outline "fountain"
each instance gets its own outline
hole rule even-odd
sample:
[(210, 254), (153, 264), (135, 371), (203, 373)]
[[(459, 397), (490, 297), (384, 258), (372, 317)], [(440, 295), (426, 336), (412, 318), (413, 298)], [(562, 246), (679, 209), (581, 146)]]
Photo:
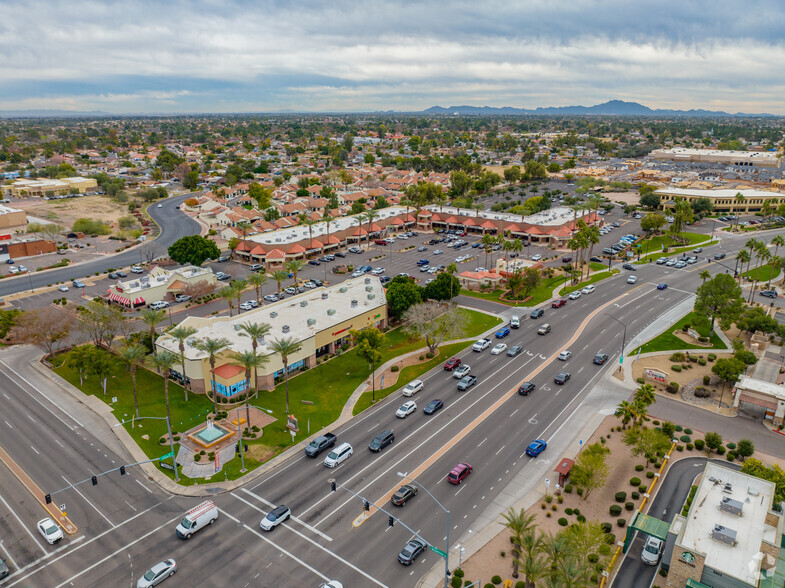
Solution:
[(208, 420), (204, 427), (187, 435), (190, 439), (202, 447), (208, 449), (221, 441), (227, 437), (232, 435), (233, 432), (215, 424), (212, 420)]

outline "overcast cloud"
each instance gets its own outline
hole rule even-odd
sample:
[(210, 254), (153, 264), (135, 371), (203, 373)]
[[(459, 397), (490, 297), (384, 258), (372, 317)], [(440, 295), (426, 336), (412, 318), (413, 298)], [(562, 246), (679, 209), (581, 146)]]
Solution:
[(705, 0), (609, 1), (569, 0), (398, 2), (204, 0), (178, 1), (0, 1), (0, 110), (37, 109), (99, 110), (113, 113), (421, 110), (434, 105), (544, 106), (591, 105), (613, 99), (637, 101), (653, 108), (704, 109), (785, 114), (785, 4), (782, 0), (744, 1)]

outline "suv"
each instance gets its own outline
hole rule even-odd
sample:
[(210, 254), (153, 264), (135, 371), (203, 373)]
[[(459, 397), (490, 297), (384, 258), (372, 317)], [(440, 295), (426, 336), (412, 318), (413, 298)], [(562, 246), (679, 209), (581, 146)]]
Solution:
[(510, 323), (510, 327), (514, 329), (518, 329), (520, 326), (520, 319), (518, 315), (513, 315), (511, 318)]
[(510, 333), (510, 328), (505, 326), (500, 329), (496, 332), (495, 337), (499, 339), (503, 338), (509, 335)]
[(170, 304), (166, 301), (158, 301), (151, 303), (149, 306), (151, 309), (156, 310), (167, 308)]
[(447, 477), (448, 482), (455, 484), (460, 484), (463, 479), (464, 479), (472, 472), (473, 468), (470, 464), (463, 462), (456, 465), (449, 473)]
[(191, 300), (191, 296), (189, 295), (181, 294), (177, 294), (175, 297), (175, 301), (178, 302), (186, 302)]
[(427, 545), (424, 541), (415, 538), (409, 541), (405, 547), (401, 551), (398, 555), (398, 561), (404, 565), (410, 565), (416, 561), (417, 557), (427, 549)]
[(631, 271), (637, 271), (637, 268), (631, 264), (629, 263), (624, 263), (622, 266), (623, 269)]
[(251, 270), (249, 271), (256, 272), (260, 271), (265, 268), (264, 267), (262, 264), (252, 264), (249, 269)]
[(593, 361), (594, 364), (598, 365), (602, 365), (607, 361), (609, 357), (608, 354), (602, 353), (598, 353), (595, 357)]
[(544, 335), (550, 332), (551, 328), (550, 324), (546, 323), (545, 323), (538, 329), (537, 333), (540, 335)]
[(353, 450), (352, 446), (348, 443), (343, 443), (330, 452), (323, 462), (325, 466), (332, 468), (335, 467), (350, 457), (352, 456)]
[(662, 553), (663, 543), (661, 539), (651, 536), (650, 535), (647, 539), (641, 554), (641, 560), (648, 565), (658, 565)]
[(375, 452), (379, 452), (387, 446), (391, 444), (395, 439), (393, 431), (389, 430), (385, 430), (374, 438), (369, 445), (370, 451)]
[(420, 379), (416, 379), (405, 386), (403, 390), (403, 396), (410, 397), (423, 389), (423, 383)]
[(532, 319), (536, 319), (541, 318), (544, 314), (544, 310), (540, 308), (536, 308), (538, 309), (535, 309), (531, 312), (530, 317)]

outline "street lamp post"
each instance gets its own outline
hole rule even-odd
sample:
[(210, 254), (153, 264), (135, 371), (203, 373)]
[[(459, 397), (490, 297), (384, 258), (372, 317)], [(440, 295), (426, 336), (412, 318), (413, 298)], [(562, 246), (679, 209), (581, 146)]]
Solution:
[[(238, 405), (237, 412), (237, 416), (238, 434), (239, 440), (238, 442), (240, 451), (241, 463), (241, 473), (244, 473), (246, 470), (244, 464), (244, 449), (243, 442), (242, 429), (240, 421), (240, 408)], [(246, 425), (250, 428), (250, 423), (246, 423)]]
[(621, 349), (620, 360), (619, 371), (621, 371), (623, 362), (624, 350), (626, 342), (626, 324), (621, 321), (608, 313), (603, 314), (611, 318), (621, 325), (623, 326), (623, 340)]
[(174, 468), (175, 478), (175, 482), (179, 482), (179, 474), (178, 474), (176, 458), (174, 448), (174, 444), (170, 420), (168, 416), (166, 417), (141, 417), (133, 419), (129, 421), (124, 421), (119, 423), (115, 425), (115, 427), (131, 422), (141, 420), (165, 420), (167, 423), (167, 427), (170, 443), (170, 450), (173, 455), (172, 459)]
[[(450, 511), (443, 506), (434, 496), (430, 491), (419, 483), (418, 483), (429, 495), (446, 514), (446, 531), (445, 558), (444, 588), (448, 588), (449, 576), (449, 551), (450, 515)], [(408, 476), (407, 473), (397, 472), (397, 475), (412, 482), (416, 481)]]

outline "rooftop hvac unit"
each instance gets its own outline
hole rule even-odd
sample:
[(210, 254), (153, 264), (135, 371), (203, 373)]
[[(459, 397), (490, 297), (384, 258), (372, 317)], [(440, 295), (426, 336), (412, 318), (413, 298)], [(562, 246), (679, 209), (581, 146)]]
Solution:
[(316, 319), (314, 318), (308, 318), (307, 321), (307, 325), (310, 326), (314, 326), (316, 323)]
[(282, 328), (282, 332), (285, 333), (289, 333), (290, 329), (289, 325), (283, 325)]
[(375, 298), (375, 294), (371, 293), (372, 294), (368, 294), (367, 297), (368, 300), (373, 300)]
[(731, 546), (735, 546), (737, 541), (736, 540), (737, 532), (721, 525), (717, 524), (711, 532), (711, 538), (716, 541), (724, 543)]
[(304, 301), (300, 301), (300, 307), (306, 307), (308, 305), (308, 301), (306, 300), (302, 300)]
[(336, 312), (336, 310), (334, 309), (328, 309), (327, 312), (328, 315), (331, 316), (335, 314)]
[(328, 291), (327, 293), (326, 291), (321, 293), (321, 299), (323, 299), (323, 300), (328, 298)]
[(738, 516), (742, 516), (743, 503), (739, 501), (733, 499), (729, 497), (722, 497), (721, 502), (719, 507), (721, 511), (727, 512)]
[(370, 286), (366, 286), (365, 289), (367, 292), (371, 292), (373, 291), (373, 287), (369, 285)]
[(366, 277), (364, 281), (365, 284), (369, 284), (371, 283), (371, 279), (370, 277)]
[(358, 303), (358, 301), (356, 300), (351, 300), (350, 306), (353, 307), (357, 307)]
[(270, 313), (270, 317), (274, 319), (275, 318), (277, 318), (278, 314), (277, 312), (273, 311), (271, 312)]
[(348, 289), (344, 286), (339, 289), (340, 294), (341, 293), (346, 293)]

